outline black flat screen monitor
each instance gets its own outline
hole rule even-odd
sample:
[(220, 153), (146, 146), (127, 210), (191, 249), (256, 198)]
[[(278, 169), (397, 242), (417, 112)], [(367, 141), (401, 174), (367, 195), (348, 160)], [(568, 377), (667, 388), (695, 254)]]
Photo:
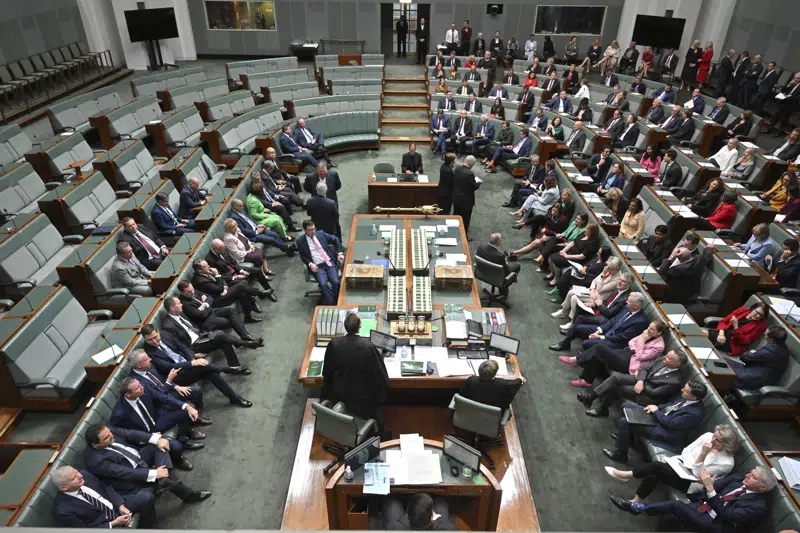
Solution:
[(393, 336), (374, 330), (370, 330), (370, 340), (373, 345), (379, 349), (385, 350), (392, 353), (396, 353), (397, 342), (397, 338)]
[(519, 350), (519, 340), (494, 332), (492, 332), (490, 336), (489, 347), (499, 350), (505, 353), (514, 354), (518, 354)]
[(453, 459), (466, 466), (470, 467), (473, 471), (478, 472), (480, 468), (481, 452), (450, 435), (445, 435), (443, 442), (443, 451), (444, 455)]
[(380, 456), (380, 447), (381, 441), (379, 435), (369, 439), (345, 454), (344, 459), (345, 466), (350, 466), (351, 470), (355, 471), (362, 466), (369, 462), (374, 462)]
[(650, 46), (654, 48), (670, 48), (679, 49), (684, 29), (686, 19), (662, 17), (645, 15), (637, 15), (632, 40), (636, 41), (637, 45), (644, 46)]
[(174, 38), (179, 37), (174, 10), (173, 8), (157, 8), (155, 9), (129, 10), (124, 12), (130, 40), (132, 42), (137, 42), (159, 40)]

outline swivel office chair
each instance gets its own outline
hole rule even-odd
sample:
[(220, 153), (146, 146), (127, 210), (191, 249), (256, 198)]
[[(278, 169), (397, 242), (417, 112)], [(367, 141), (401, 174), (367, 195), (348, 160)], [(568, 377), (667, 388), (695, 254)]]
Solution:
[(476, 279), (490, 285), (491, 291), (484, 288), (483, 292), (487, 293), (487, 296), (481, 297), (481, 303), (488, 307), (494, 302), (505, 308), (509, 308), (512, 306), (505, 300), (505, 296), (499, 293), (499, 289), (509, 286), (517, 281), (518, 273), (513, 272), (506, 275), (503, 265), (495, 264), (477, 256), (473, 256), (473, 261), (475, 268), (474, 272)]
[(501, 429), (510, 420), (511, 414), (510, 408), (503, 410), (497, 407), (477, 402), (464, 397), (459, 394), (455, 394), (449, 408), (453, 409), (453, 425), (457, 428), (470, 432), (472, 436), (472, 446), (481, 451), (482, 455), (486, 460), (490, 469), (495, 469), (495, 463), (482, 446), (488, 444), (501, 445), (504, 441), (499, 436)]
[(377, 427), (375, 419), (361, 420), (345, 413), (345, 403), (339, 402), (332, 407), (330, 401), (326, 401), (312, 403), (312, 408), (316, 417), (315, 432), (335, 442), (342, 446), (337, 446), (327, 443), (323, 444), (323, 449), (335, 455), (335, 459), (324, 468), (323, 472), (327, 475), (331, 469), (343, 460), (347, 451), (359, 445)]

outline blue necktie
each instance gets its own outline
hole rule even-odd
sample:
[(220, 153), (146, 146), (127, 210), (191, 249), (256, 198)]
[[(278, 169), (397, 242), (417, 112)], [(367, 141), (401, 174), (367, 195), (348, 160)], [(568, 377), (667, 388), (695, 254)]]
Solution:
[(183, 363), (187, 361), (184, 357), (170, 349), (165, 343), (161, 343), (161, 347), (164, 352), (174, 361), (178, 363)]

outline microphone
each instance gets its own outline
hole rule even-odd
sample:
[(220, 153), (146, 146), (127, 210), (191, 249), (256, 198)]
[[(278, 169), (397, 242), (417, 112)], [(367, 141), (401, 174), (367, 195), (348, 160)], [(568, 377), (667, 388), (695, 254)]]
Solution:
[(118, 355), (115, 349), (115, 345), (112, 345), (104, 333), (101, 333), (100, 336), (111, 349), (112, 351), (112, 355), (117, 358), (116, 359), (115, 363), (118, 363), (122, 360), (122, 356), (125, 354), (121, 351)]
[(174, 273), (177, 273), (177, 270), (174, 263), (169, 255), (167, 255), (163, 258), (169, 260), (169, 262), (172, 267)]
[(144, 321), (143, 320), (136, 306), (136, 300), (133, 300), (133, 301), (129, 307), (129, 309), (133, 309), (134, 310), (136, 314), (140, 324)]
[(380, 250), (376, 252), (378, 256), (380, 256), (384, 257), (389, 261), (392, 271), (393, 272), (398, 270), (393, 263), (390, 258), (389, 254), (384, 255)]

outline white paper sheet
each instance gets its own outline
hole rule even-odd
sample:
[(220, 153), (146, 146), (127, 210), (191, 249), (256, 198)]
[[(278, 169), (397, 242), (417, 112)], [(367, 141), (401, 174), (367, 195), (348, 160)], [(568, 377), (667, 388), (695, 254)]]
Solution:
[(758, 197), (754, 195), (742, 195), (742, 198), (750, 202), (757, 203), (761, 202), (762, 200)]
[(623, 253), (635, 253), (639, 252), (639, 250), (637, 246), (633, 244), (631, 244), (627, 245), (619, 246), (620, 251)]
[(592, 177), (579, 175), (576, 179), (578, 183), (592, 183), (593, 181)]
[(776, 312), (783, 316), (787, 316), (795, 320), (800, 321), (800, 308), (792, 301), (777, 297), (769, 296), (770, 304)]
[(387, 180), (388, 183), (394, 183), (398, 182), (398, 179), (395, 177), (388, 177)]
[(404, 457), (408, 457), (410, 455), (414, 455), (424, 453), (424, 439), (419, 434), (416, 433), (412, 434), (402, 434), (399, 436), (400, 444), (400, 450)]
[(674, 325), (690, 324), (694, 321), (689, 315), (685, 314), (668, 314), (667, 317)]
[(380, 225), (379, 227), (379, 231), (384, 232), (388, 231), (389, 232), (393, 231), (396, 227), (395, 225)]
[(652, 273), (656, 273), (656, 270), (650, 265), (633, 265), (634, 270), (640, 274), (645, 275), (643, 274)]
[(460, 221), (457, 219), (446, 219), (446, 226), (451, 227), (460, 227)]
[(96, 362), (99, 366), (121, 355), (123, 351), (118, 345), (115, 344), (92, 356), (92, 360)]
[(717, 238), (713, 238), (707, 241), (710, 244), (714, 244), (715, 246), (722, 245), (727, 245), (727, 244), (723, 239)]
[(310, 361), (324, 361), (325, 351), (326, 353), (326, 347), (313, 347), (311, 353), (310, 357)]
[(437, 231), (442, 231), (447, 232), (448, 230), (448, 226), (443, 224), (439, 225), (438, 223), (436, 227)]
[(436, 244), (440, 246), (457, 246), (458, 242), (456, 238), (446, 238), (440, 237), (435, 239)]
[(717, 360), (719, 359), (713, 349), (709, 348), (701, 347), (690, 347), (697, 360), (702, 364), (704, 360)]
[(386, 450), (385, 455), (385, 462), (389, 464), (389, 469), (390, 485), (404, 485), (408, 484), (407, 460), (403, 456), (402, 451), (396, 449), (391, 450)]
[(461, 359), (449, 358), (448, 360), (440, 362), (437, 366), (439, 377), (460, 376), (464, 376), (475, 375), (474, 369), (468, 360)]
[(494, 360), (498, 365), (498, 369), (497, 376), (505, 376), (509, 375), (507, 366), (507, 362), (504, 357), (490, 356), (489, 359)]
[(468, 257), (464, 254), (458, 254), (449, 253), (445, 254), (445, 256), (447, 260), (466, 262)]
[(450, 260), (441, 258), (437, 258), (439, 259), (436, 259), (436, 265), (439, 266), (457, 266), (457, 262), (454, 260)]
[(438, 365), (440, 361), (445, 361), (450, 358), (446, 347), (436, 346), (414, 346), (414, 356), (415, 360), (424, 360)]
[(364, 482), (363, 489), (363, 493), (367, 494), (388, 495), (390, 491), (390, 465), (383, 463), (365, 463), (365, 478), (371, 474), (373, 483), (369, 485)]
[(442, 482), (440, 457), (428, 449), (427, 453), (416, 454), (407, 461), (408, 481), (408, 485), (420, 485), (437, 484)]
[(385, 358), (384, 362), (387, 372), (389, 378), (402, 378), (400, 364), (401, 363), (399, 359), (389, 358)]
[(420, 226), (420, 229), (427, 233), (436, 233), (437, 229), (435, 225), (433, 226)]
[(381, 238), (384, 239), (391, 238), (391, 231), (382, 231), (381, 234)]

